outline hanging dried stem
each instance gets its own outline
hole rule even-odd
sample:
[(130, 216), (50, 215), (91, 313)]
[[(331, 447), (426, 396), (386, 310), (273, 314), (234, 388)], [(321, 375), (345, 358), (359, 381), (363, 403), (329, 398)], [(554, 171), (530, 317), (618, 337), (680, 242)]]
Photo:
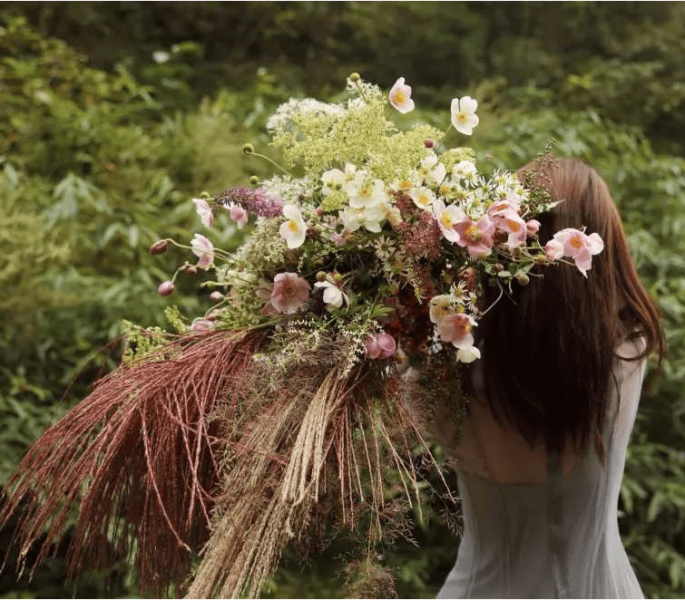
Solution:
[(21, 560), (25, 560), (31, 547), (42, 538), (35, 565), (45, 560), (64, 533), (76, 503), (80, 499), (75, 533), (69, 556), (69, 570), (73, 576), (87, 564), (96, 569), (124, 554), (139, 568), (142, 587), (158, 593), (166, 590), (171, 582), (182, 582), (189, 572), (191, 552), (208, 539), (213, 494), (218, 484), (218, 467), (225, 444), (222, 422), (208, 419), (218, 404), (233, 400), (264, 338), (264, 331), (238, 332), (216, 332), (180, 337), (143, 361), (123, 365), (98, 382), (93, 392), (33, 444), (8, 484), (8, 500), (0, 514), (0, 524), (6, 523), (23, 501), (25, 505), (15, 535), (19, 543)]

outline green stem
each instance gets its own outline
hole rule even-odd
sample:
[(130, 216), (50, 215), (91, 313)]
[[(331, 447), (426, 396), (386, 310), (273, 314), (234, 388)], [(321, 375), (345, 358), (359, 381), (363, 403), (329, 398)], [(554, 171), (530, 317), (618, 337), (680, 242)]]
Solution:
[(273, 165), (289, 176), (293, 177), (292, 173), (291, 173), (272, 159), (265, 155), (256, 152), (252, 152), (247, 155), (259, 157), (265, 160)]

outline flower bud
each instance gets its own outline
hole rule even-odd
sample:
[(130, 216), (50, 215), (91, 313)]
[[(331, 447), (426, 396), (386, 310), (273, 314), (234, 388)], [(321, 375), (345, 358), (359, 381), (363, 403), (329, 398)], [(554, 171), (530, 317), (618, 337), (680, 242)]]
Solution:
[(223, 300), (224, 296), (221, 292), (217, 291), (215, 291), (210, 294), (210, 299), (215, 302), (219, 302), (219, 301)]
[(343, 281), (343, 277), (340, 273), (336, 272), (333, 276), (333, 278), (334, 282), (338, 284), (342, 282)]
[(520, 273), (516, 275), (516, 279), (519, 284), (523, 286), (524, 286), (528, 285), (529, 281), (530, 281), (528, 276), (524, 273)]
[(197, 267), (194, 265), (187, 265), (185, 268), (185, 272), (189, 275), (194, 276), (197, 272)]
[(324, 215), (324, 211), (322, 207), (317, 207), (315, 210), (315, 214), (319, 217), (321, 217)]
[(548, 260), (547, 256), (544, 254), (536, 254), (534, 258), (535, 262), (539, 264), (545, 264), (549, 261)]
[(361, 78), (360, 74), (356, 72), (354, 72), (350, 74), (349, 79), (354, 83), (358, 82)]
[(160, 239), (151, 245), (149, 252), (153, 255), (162, 254), (166, 252), (168, 248), (168, 244), (166, 240)]
[(325, 272), (321, 271), (318, 271), (316, 274), (316, 280), (320, 282), (325, 280), (327, 276)]
[(247, 143), (243, 145), (243, 152), (248, 155), (254, 153), (254, 147), (251, 143)]
[(431, 149), (434, 147), (435, 143), (433, 139), (431, 138), (426, 138), (424, 141), (424, 146), (429, 149)]
[(164, 281), (158, 286), (157, 291), (161, 296), (168, 296), (173, 293), (175, 288), (174, 284), (170, 281)]
[(211, 196), (208, 191), (203, 191), (202, 193), (201, 191), (200, 197), (201, 199), (208, 200)]
[(254, 176), (251, 176), (249, 180), (250, 184), (254, 186), (258, 185), (260, 180), (259, 179), (258, 177), (253, 175)]
[(504, 266), (500, 263), (496, 263), (494, 266), (494, 270), (499, 273), (500, 271), (501, 273), (504, 269)]

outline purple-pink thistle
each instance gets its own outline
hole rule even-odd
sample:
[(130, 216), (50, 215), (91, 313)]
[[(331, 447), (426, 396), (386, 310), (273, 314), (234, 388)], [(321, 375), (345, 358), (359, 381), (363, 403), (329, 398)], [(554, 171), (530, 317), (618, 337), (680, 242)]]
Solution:
[(269, 218), (273, 218), (282, 215), (283, 201), (280, 197), (269, 195), (261, 188), (254, 189), (244, 188), (231, 188), (215, 196), (214, 202), (225, 207), (230, 207), (230, 205), (239, 205), (250, 213)]

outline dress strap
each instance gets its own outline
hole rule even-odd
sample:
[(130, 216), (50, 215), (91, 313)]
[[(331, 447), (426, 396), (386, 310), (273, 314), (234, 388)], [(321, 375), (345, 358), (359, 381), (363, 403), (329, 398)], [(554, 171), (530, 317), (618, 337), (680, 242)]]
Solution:
[(550, 548), (555, 589), (555, 598), (569, 598), (569, 592), (568, 575), (566, 571), (567, 564), (566, 549), (562, 525), (562, 465), (560, 455), (556, 450), (548, 450), (547, 484), (548, 488), (547, 502), (548, 525)]

